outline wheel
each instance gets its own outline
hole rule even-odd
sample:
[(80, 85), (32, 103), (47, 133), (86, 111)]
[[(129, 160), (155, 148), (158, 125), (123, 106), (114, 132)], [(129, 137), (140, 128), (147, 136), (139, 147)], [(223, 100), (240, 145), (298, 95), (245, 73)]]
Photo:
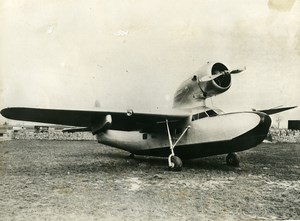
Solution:
[(235, 153), (229, 153), (226, 158), (226, 162), (228, 166), (239, 167), (240, 160), (239, 159), (238, 155)]
[(130, 159), (134, 159), (135, 157), (136, 156), (132, 153), (130, 153), (129, 157)]
[(179, 157), (175, 156), (171, 156), (171, 160), (172, 166), (169, 166), (169, 170), (174, 171), (181, 171), (182, 169), (182, 161)]

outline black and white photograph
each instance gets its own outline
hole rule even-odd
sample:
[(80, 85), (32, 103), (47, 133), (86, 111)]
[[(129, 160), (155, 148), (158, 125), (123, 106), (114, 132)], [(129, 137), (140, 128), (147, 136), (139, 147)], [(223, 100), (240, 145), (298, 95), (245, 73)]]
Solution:
[(221, 221), (300, 220), (300, 0), (230, 0), (226, 1), (208, 0), (176, 0), (154, 1), (144, 0), (2, 0), (0, 7), (0, 220), (73, 220), (77, 221), (86, 220), (213, 220)]

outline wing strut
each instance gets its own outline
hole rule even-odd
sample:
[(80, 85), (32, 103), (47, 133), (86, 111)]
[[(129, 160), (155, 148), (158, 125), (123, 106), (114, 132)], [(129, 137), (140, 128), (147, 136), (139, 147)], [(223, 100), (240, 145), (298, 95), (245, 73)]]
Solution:
[(180, 136), (175, 142), (174, 144), (173, 144), (171, 135), (169, 127), (168, 121), (166, 118), (166, 124), (168, 135), (170, 146), (171, 153), (168, 158), (168, 161), (169, 169), (174, 170), (181, 170), (182, 164), (180, 158), (175, 156), (174, 149), (177, 144), (184, 135), (190, 128), (191, 126), (189, 125), (187, 126)]

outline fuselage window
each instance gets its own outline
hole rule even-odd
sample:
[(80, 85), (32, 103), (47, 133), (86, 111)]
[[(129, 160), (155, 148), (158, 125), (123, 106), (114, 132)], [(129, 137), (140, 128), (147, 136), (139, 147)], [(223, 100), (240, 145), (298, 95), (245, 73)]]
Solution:
[(176, 128), (175, 131), (175, 135), (179, 135), (182, 134), (182, 129), (180, 128)]
[(144, 132), (142, 136), (143, 140), (146, 140), (148, 136), (147, 136), (146, 132), (145, 134)]

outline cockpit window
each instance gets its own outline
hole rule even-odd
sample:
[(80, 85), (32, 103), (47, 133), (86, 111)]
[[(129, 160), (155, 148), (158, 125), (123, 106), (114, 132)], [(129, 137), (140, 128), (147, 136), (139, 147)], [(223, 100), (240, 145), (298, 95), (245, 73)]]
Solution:
[(202, 118), (209, 117), (217, 116), (218, 114), (213, 110), (207, 110), (209, 111), (199, 113), (192, 115), (192, 121), (194, 121)]
[(206, 112), (210, 117), (218, 115), (214, 110), (210, 110)]
[(208, 116), (205, 112), (201, 112), (201, 113), (194, 114), (192, 117), (192, 121), (198, 120), (199, 119), (204, 118)]

